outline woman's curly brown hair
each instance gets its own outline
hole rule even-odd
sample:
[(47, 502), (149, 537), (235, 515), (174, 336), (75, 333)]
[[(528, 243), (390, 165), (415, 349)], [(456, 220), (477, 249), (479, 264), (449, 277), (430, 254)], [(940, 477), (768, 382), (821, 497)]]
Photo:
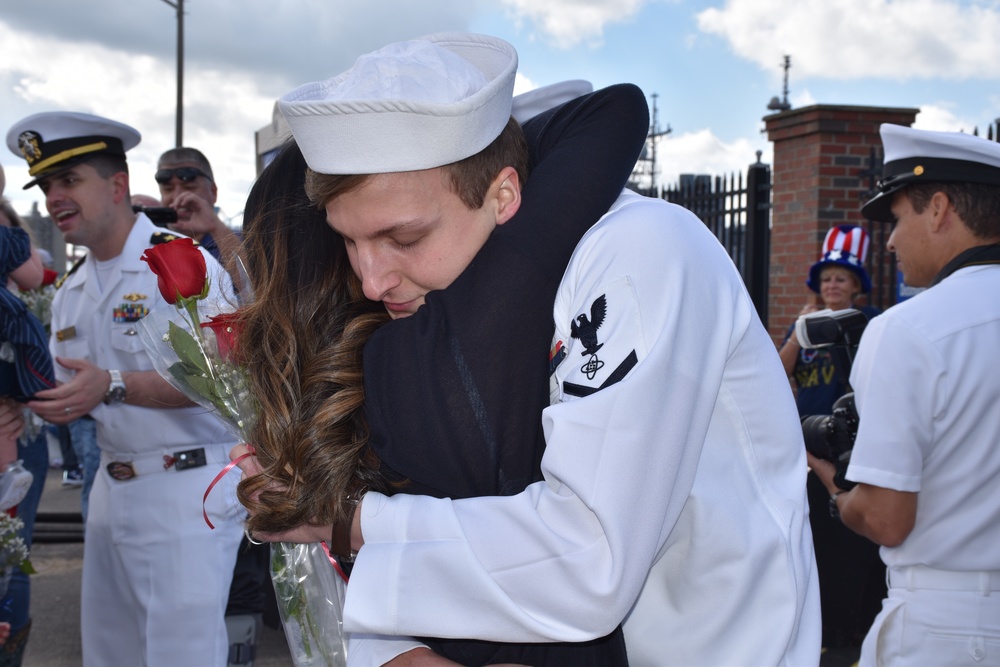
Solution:
[(364, 412), (362, 352), (368, 337), (389, 318), (380, 304), (366, 299), (350, 267), (342, 239), (326, 224), (324, 214), (311, 204), (303, 188), (306, 165), (296, 144), (286, 145), (253, 186), (245, 206), (244, 240), (247, 266), (254, 294), (240, 321), (240, 346), (252, 391), (261, 408), (248, 436), (264, 474), (243, 480), (238, 487), (239, 500), (252, 512), (246, 526), (250, 531), (279, 532), (305, 523), (328, 524), (347, 519), (347, 495), (361, 487), (385, 490), (377, 458), (368, 446), (368, 430)]

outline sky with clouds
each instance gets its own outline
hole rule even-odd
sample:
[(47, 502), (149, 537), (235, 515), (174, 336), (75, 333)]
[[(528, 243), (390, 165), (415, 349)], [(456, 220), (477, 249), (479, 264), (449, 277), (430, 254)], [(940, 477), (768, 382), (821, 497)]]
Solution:
[[(755, 161), (758, 149), (768, 162), (772, 148), (761, 131), (770, 98), (782, 95), (783, 57), (790, 54), (789, 99), (794, 108), (818, 103), (919, 108), (918, 128), (984, 132), (1000, 115), (1000, 0), (492, 0), (378, 0), (184, 0), (184, 143), (202, 149), (212, 162), (219, 187), (221, 213), (237, 221), (255, 175), (254, 132), (270, 123), (275, 99), (300, 84), (330, 77), (348, 68), (357, 56), (391, 42), (435, 32), (458, 30), (492, 34), (510, 41), (520, 53), (517, 92), (569, 78), (586, 78), (598, 87), (626, 81), (638, 84), (656, 104), (659, 131), (671, 130), (657, 142), (659, 179), (671, 183), (679, 173), (732, 173)], [(5, 131), (28, 114), (59, 109), (97, 113), (135, 126), (144, 137), (129, 154), (133, 193), (157, 193), (152, 176), (159, 153), (175, 144), (177, 11), (163, 0), (10, 0), (0, 4), (0, 126)], [(20, 190), (28, 178), (24, 161), (3, 149), (0, 160), (7, 174), (6, 195), (22, 213), (43, 202), (38, 189)]]

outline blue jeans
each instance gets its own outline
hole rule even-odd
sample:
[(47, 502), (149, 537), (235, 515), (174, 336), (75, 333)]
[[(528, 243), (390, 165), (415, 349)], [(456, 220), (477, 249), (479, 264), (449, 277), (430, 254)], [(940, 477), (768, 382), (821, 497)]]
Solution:
[(89, 496), (100, 464), (100, 451), (96, 439), (96, 424), (95, 420), (82, 418), (74, 421), (68, 425), (73, 449), (82, 468), (84, 481), (81, 490), (81, 510), (85, 526), (87, 517)]
[(62, 471), (75, 471), (81, 466), (80, 462), (71, 444), (68, 426), (62, 425), (58, 426), (54, 425), (50, 425), (46, 428), (49, 432), (56, 436), (59, 442), (60, 451), (62, 458)]
[[(27, 494), (17, 506), (16, 515), (23, 521), (24, 527), (18, 532), (30, 550), (35, 520), (49, 465), (48, 451), (44, 429), (28, 444), (18, 441), (18, 457), (22, 459), (24, 468), (33, 474), (34, 478)], [(28, 576), (15, 567), (6, 596), (0, 602), (0, 621), (10, 622), (12, 634), (24, 627), (30, 618), (30, 582)]]

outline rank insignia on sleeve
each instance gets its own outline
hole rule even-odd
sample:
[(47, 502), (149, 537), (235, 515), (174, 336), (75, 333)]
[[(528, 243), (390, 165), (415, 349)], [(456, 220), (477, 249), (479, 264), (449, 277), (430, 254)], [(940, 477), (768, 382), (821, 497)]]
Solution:
[(570, 322), (570, 349), (580, 349), (580, 355), (585, 358), (584, 363), (559, 371), (562, 393), (566, 396), (583, 397), (591, 395), (624, 379), (639, 362), (640, 350), (644, 350), (640, 328), (636, 325), (640, 320), (635, 295), (627, 278), (622, 278), (605, 286), (604, 292), (594, 299), (587, 310), (578, 313)]

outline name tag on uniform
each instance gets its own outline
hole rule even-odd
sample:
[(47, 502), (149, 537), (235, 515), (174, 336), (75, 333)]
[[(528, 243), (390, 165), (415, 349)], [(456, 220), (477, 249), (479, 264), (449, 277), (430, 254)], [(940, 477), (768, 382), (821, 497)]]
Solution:
[(76, 337), (76, 333), (75, 326), (71, 326), (56, 332), (56, 338), (58, 342), (63, 342), (72, 339)]

